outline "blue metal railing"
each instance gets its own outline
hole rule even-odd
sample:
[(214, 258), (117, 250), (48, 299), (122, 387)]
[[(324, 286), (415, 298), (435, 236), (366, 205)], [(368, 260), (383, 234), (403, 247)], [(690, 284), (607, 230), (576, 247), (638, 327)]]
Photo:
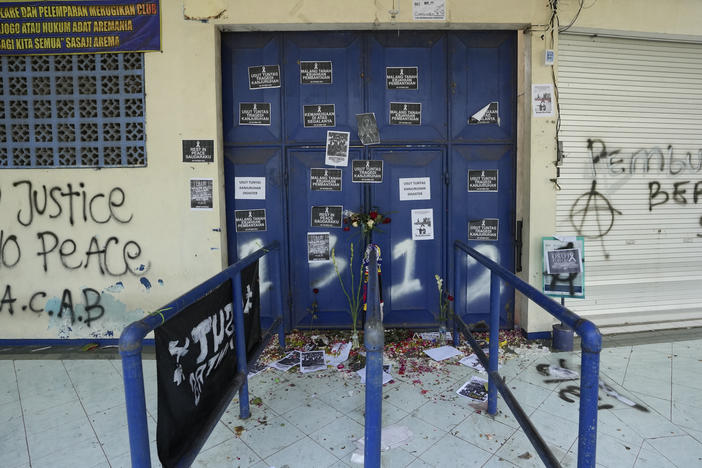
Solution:
[(368, 266), (367, 307), (364, 330), (364, 343), (366, 352), (365, 420), (364, 449), (364, 468), (379, 468), (381, 459), (380, 451), (381, 447), (382, 413), (382, 395), (384, 336), (384, 329), (382, 321), (377, 268), (378, 259), (376, 248), (370, 248)]
[[(235, 394), (239, 390), (240, 418), (245, 419), (250, 416), (247, 377), (247, 366), (241, 282), (241, 271), (246, 267), (270, 252), (274, 252), (274, 263), (270, 269), (272, 273), (271, 281), (273, 285), (280, 285), (280, 247), (277, 241), (260, 249), (230, 266), (145, 318), (132, 323), (125, 328), (120, 337), (119, 347), (122, 360), (130, 447), (132, 467), (151, 467), (147, 421), (143, 372), (141, 354), (145, 336), (178, 314), (187, 307), (227, 280), (232, 279), (237, 365), (237, 373), (224, 398), (207, 425), (208, 429), (189, 452), (183, 455), (177, 466), (189, 466), (195, 458)], [(284, 324), (282, 318), (282, 298), (279, 292), (275, 295), (277, 316), (270, 328), (265, 334), (260, 346), (253, 353), (252, 362), (257, 359), (274, 328), (278, 327), (279, 345), (285, 347)]]
[(499, 390), (508, 406), (539, 454), (546, 466), (560, 466), (558, 462), (548, 448), (501, 378), (498, 371), (499, 321), (499, 300), (500, 280), (504, 280), (556, 318), (573, 329), (581, 338), (581, 375), (578, 444), (578, 468), (595, 467), (596, 451), (598, 390), (599, 372), (599, 354), (601, 350), (602, 340), (598, 329), (592, 322), (583, 319), (521, 279), (503, 267), (458, 240), (454, 245), (454, 290), (458, 298), (461, 284), (467, 284), (462, 279), (461, 261), (467, 254), (489, 269), (491, 273), (490, 289), (489, 360), (484, 354), (472, 336), (468, 327), (460, 318), (457, 310), (454, 316), (454, 343), (458, 345), (458, 325), (462, 327), (470, 343), (483, 365), (488, 371), (488, 414), (495, 415), (497, 411), (497, 391)]

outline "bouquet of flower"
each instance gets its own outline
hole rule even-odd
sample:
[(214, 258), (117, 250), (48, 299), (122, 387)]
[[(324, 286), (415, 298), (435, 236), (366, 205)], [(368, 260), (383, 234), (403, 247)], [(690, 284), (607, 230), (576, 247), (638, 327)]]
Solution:
[(439, 296), (439, 309), (437, 318), (440, 324), (441, 325), (445, 326), (448, 320), (449, 316), (453, 313), (452, 308), (452, 304), (454, 300), (454, 297), (448, 293), (447, 289), (444, 289), (443, 284), (443, 280), (438, 274), (434, 276), (437, 283), (437, 287)]
[(381, 213), (375, 207), (372, 210), (366, 213), (364, 212), (355, 212), (348, 210), (344, 210), (343, 230), (348, 231), (352, 228), (359, 228), (363, 237), (370, 237), (371, 232), (380, 225), (391, 223), (391, 218)]

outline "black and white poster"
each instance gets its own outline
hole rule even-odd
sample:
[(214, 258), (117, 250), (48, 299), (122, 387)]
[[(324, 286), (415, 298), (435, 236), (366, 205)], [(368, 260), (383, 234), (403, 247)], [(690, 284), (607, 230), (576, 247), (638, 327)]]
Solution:
[(434, 239), (433, 222), (433, 209), (429, 208), (430, 209), (415, 209), (411, 210), (412, 234), (412, 240), (430, 240)]
[(476, 376), (472, 376), (470, 380), (463, 385), (457, 392), (458, 395), (465, 397), (478, 402), (483, 402), (487, 401), (488, 395), (487, 387), (488, 381)]
[(554, 116), (554, 108), (553, 101), (554, 91), (553, 84), (534, 84), (532, 87), (532, 99), (533, 117), (550, 117)]
[(317, 105), (303, 105), (303, 117), (304, 127), (308, 128), (313, 127), (335, 127), (335, 104), (319, 104)]
[(389, 120), (391, 125), (421, 125), (421, 103), (390, 102)]
[(371, 145), (380, 143), (380, 137), (378, 128), (376, 118), (374, 113), (365, 113), (356, 115), (359, 139), (363, 145)]
[(260, 66), (254, 66), (248, 67), (249, 83), (249, 89), (279, 88), (281, 86), (280, 71), (279, 65), (262, 65)]
[(468, 124), (495, 124), (500, 125), (499, 110), (499, 102), (491, 102), (479, 110), (468, 119)]
[(499, 223), (499, 219), (487, 218), (486, 219), (470, 220), (468, 224), (468, 240), (494, 241), (498, 241)]
[(579, 249), (575, 248), (568, 249), (562, 249), (546, 251), (546, 270), (547, 274), (557, 275), (564, 274), (576, 274), (582, 272), (581, 254)]
[(300, 352), (300, 371), (303, 373), (307, 373), (326, 369), (325, 356), (325, 350), (316, 350), (314, 351)]
[(498, 170), (468, 170), (468, 192), (498, 192)]
[(430, 177), (421, 177), (419, 178), (399, 178), (399, 201), (425, 200), (431, 200), (431, 194)]
[[(157, 442), (159, 459), (164, 466), (175, 466), (175, 462), (194, 447), (195, 443), (218, 415), (217, 408), (232, 396), (229, 391), (236, 373), (236, 360), (234, 326), (234, 310), (232, 296), (232, 282), (228, 280), (169, 320), (154, 331), (156, 356), (158, 403)], [(258, 261), (241, 271), (242, 293), (247, 354), (250, 359), (261, 338)]]
[(265, 200), (266, 188), (266, 177), (235, 177), (235, 199), (250, 199)]
[(259, 103), (245, 103), (243, 102), (239, 104), (239, 125), (246, 125), (267, 126), (271, 126), (271, 104), (263, 102)]
[(301, 84), (333, 84), (332, 65), (332, 61), (300, 61), (300, 80)]
[(412, 0), (413, 14), (413, 18), (415, 21), (430, 20), (437, 20), (446, 21), (446, 0)]
[(330, 259), (330, 234), (327, 232), (308, 232), (307, 236), (308, 258), (308, 262), (329, 261)]
[(418, 67), (414, 66), (410, 67), (386, 67), (386, 85), (387, 89), (393, 89), (416, 90), (418, 89)]
[(342, 191), (342, 169), (318, 168), (310, 168), (310, 189), (313, 191)]
[(250, 210), (235, 210), (235, 228), (236, 232), (259, 232), (267, 230), (266, 223), (266, 209), (252, 209)]
[(383, 160), (352, 160), (352, 183), (382, 183), (383, 179)]
[(339, 205), (332, 206), (311, 206), (311, 226), (313, 227), (342, 228), (342, 218), (343, 206)]
[(213, 179), (209, 178), (190, 178), (190, 206), (191, 210), (213, 210)]
[(214, 140), (182, 140), (182, 162), (214, 162)]
[(331, 131), (327, 131), (326, 149), (325, 156), (325, 164), (333, 166), (348, 166), (348, 159), (350, 136), (350, 132)]

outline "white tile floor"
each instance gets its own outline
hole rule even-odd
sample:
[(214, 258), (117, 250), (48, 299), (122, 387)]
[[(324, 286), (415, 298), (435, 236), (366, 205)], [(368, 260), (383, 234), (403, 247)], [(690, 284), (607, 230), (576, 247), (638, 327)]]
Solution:
[[(112, 359), (81, 360), (75, 359), (0, 359), (0, 467), (129, 467), (130, 461), (120, 361)], [(687, 333), (680, 337), (668, 331), (664, 337), (651, 344), (637, 344), (636, 338), (612, 337), (601, 355), (601, 378), (622, 396), (640, 405), (637, 409), (601, 392), (603, 410), (599, 410), (597, 465), (605, 467), (702, 467), (702, 333)], [(262, 406), (252, 405), (252, 417), (244, 422), (238, 419), (238, 401), (234, 401), (195, 462), (195, 466), (314, 467), (357, 467), (350, 462), (355, 440), (363, 435), (363, 387), (356, 376), (332, 370), (310, 374), (283, 373), (270, 369), (250, 380), (251, 395), (262, 398)], [(382, 454), (384, 467), (542, 466), (536, 453), (503, 404), (496, 419), (477, 413), (455, 392), (474, 372), (463, 366), (447, 366), (451, 372), (437, 382), (432, 376), (399, 378), (384, 387), (383, 423), (407, 426), (414, 434), (409, 442)], [(565, 467), (577, 465), (577, 398), (567, 391), (571, 383), (546, 383), (535, 367), (539, 364), (558, 364), (564, 358), (570, 369), (578, 369), (578, 353), (528, 355), (505, 362), (501, 372), (540, 432)], [(144, 360), (151, 437), (155, 438), (155, 361)], [(157, 465), (155, 440), (152, 444), (152, 464)], [(244, 426), (239, 438), (235, 434), (235, 426)]]

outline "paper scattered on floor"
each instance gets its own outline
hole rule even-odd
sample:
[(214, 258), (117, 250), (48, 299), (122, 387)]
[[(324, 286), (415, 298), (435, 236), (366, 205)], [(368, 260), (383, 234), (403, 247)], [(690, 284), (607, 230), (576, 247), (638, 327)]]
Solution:
[[(390, 366), (391, 365), (387, 364), (383, 366), (382, 383), (383, 385), (387, 383), (393, 379), (392, 375), (389, 374)], [(355, 372), (360, 376), (362, 385), (366, 383), (366, 367), (365, 367)]]
[(309, 351), (300, 353), (300, 371), (303, 373), (307, 373), (326, 369), (325, 352), (324, 350), (317, 350), (315, 351)]
[(300, 364), (300, 351), (292, 351), (283, 358), (279, 360), (269, 364), (269, 366), (277, 369), (283, 371), (287, 371), (293, 367)]
[(447, 345), (436, 348), (427, 349), (423, 352), (436, 361), (441, 361), (457, 355), (463, 354), (457, 349), (452, 346)]
[(547, 369), (548, 375), (559, 379), (566, 380), (574, 380), (579, 379), (580, 376), (577, 372), (561, 367), (549, 365)]
[(483, 402), (487, 400), (488, 396), (487, 388), (488, 380), (473, 375), (470, 380), (463, 385), (456, 393), (473, 401)]
[(265, 364), (261, 363), (258, 361), (248, 368), (248, 378), (250, 378), (260, 373), (269, 367)]
[[(464, 365), (472, 368), (482, 373), (486, 373), (485, 369), (482, 365), (477, 355), (473, 353), (472, 355), (462, 358), (459, 362)], [(501, 366), (502, 365), (498, 364), (498, 371)]]
[[(398, 447), (407, 443), (412, 438), (413, 434), (407, 426), (394, 425), (390, 425), (383, 428), (381, 432), (381, 451), (386, 451)], [(363, 437), (357, 440), (356, 439), (357, 450), (352, 454), (351, 463), (364, 464), (364, 451), (363, 453), (365, 439)]]
[(349, 356), (352, 346), (352, 342), (344, 343), (339, 342), (335, 344), (331, 349), (331, 354), (326, 355), (326, 364), (330, 365), (335, 367), (344, 362), (348, 360)]

